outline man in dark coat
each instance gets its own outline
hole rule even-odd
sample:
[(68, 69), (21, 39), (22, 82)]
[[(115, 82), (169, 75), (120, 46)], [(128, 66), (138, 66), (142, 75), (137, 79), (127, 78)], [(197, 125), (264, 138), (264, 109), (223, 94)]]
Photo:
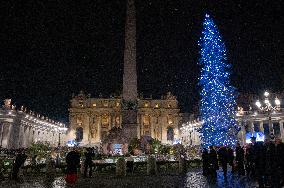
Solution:
[(15, 163), (14, 161), (12, 172), (12, 179), (14, 180), (18, 180), (18, 176), (19, 170), (21, 167), (25, 162), (27, 158), (27, 154), (26, 156), (24, 149), (20, 149), (18, 154), (16, 156)]
[(276, 174), (277, 174), (276, 181), (278, 181), (279, 188), (280, 186), (284, 187), (284, 162), (283, 158), (284, 154), (284, 143), (280, 140), (282, 139), (276, 138), (275, 143), (275, 155), (277, 171)]
[(227, 147), (227, 152), (228, 162), (229, 164), (232, 168), (232, 174), (235, 170), (234, 161), (235, 156), (234, 158), (234, 151), (231, 147)]
[(84, 170), (84, 177), (87, 177), (87, 172), (89, 167), (89, 177), (92, 177), (92, 159), (94, 155), (94, 154), (91, 148), (87, 148), (87, 152), (85, 152), (85, 154), (83, 155), (85, 155)]
[(216, 151), (212, 145), (211, 147), (210, 145), (209, 150), (210, 148), (208, 161), (209, 163), (209, 174), (213, 176), (215, 179), (217, 176), (216, 169), (217, 171), (219, 167), (218, 166), (217, 152)]
[(224, 175), (225, 178), (227, 175), (227, 171), (228, 157), (227, 148), (224, 146), (222, 146), (218, 151), (218, 156), (220, 163), (221, 164)]
[(244, 166), (244, 149), (239, 145), (241, 144), (237, 143), (236, 150), (236, 158), (237, 170), (239, 175), (245, 175)]
[(250, 177), (254, 176), (254, 161), (253, 157), (254, 155), (253, 146), (254, 145), (251, 144), (247, 145), (245, 152), (245, 167), (247, 176)]
[(206, 176), (208, 175), (209, 169), (209, 157), (208, 152), (206, 148), (204, 148), (202, 152), (202, 162), (203, 166), (202, 164), (203, 171), (203, 175)]
[(67, 169), (67, 174), (77, 174), (77, 168), (79, 167), (80, 163), (80, 154), (78, 153), (76, 148), (74, 146), (73, 150), (68, 153), (66, 157)]
[(259, 188), (264, 187), (264, 179), (263, 179), (265, 174), (264, 174), (266, 166), (266, 162), (265, 149), (263, 142), (253, 142), (252, 148), (253, 150), (253, 155), (252, 159), (254, 162), (254, 176), (257, 180), (259, 184)]

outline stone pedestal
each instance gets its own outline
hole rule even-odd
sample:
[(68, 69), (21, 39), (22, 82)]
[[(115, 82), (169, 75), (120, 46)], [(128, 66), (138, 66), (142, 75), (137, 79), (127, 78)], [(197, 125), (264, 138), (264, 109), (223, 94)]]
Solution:
[(128, 139), (129, 141), (134, 138), (137, 138), (138, 133), (137, 132), (137, 110), (131, 109), (129, 110), (123, 110), (122, 113), (122, 126), (123, 132)]

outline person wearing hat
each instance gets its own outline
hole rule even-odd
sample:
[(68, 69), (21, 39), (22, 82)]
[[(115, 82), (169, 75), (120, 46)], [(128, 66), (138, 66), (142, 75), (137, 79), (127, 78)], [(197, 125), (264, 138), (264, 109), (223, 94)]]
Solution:
[(237, 170), (239, 175), (245, 175), (244, 166), (244, 150), (241, 146), (240, 143), (237, 143), (236, 150), (236, 158)]
[(27, 158), (27, 154), (26, 156), (25, 151), (24, 149), (19, 149), (19, 151), (17, 155), (16, 156), (15, 163), (14, 161), (12, 172), (12, 179), (14, 180), (18, 180), (18, 174), (21, 167), (25, 162)]
[(77, 147), (73, 147), (73, 150), (68, 153), (66, 157), (66, 162), (67, 166), (66, 175), (65, 179), (67, 183), (74, 184), (77, 180), (77, 169), (80, 165), (80, 155), (78, 151), (77, 152)]
[(85, 179), (87, 176), (87, 172), (89, 169), (89, 177), (92, 177), (92, 166), (93, 164), (92, 159), (94, 156), (94, 154), (91, 148), (87, 148), (85, 154), (84, 152), (85, 157), (84, 166), (84, 175)]

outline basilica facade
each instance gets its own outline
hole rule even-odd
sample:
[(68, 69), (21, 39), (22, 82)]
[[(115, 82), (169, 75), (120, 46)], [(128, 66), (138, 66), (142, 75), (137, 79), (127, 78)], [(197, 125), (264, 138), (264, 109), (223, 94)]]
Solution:
[[(122, 128), (122, 105), (123, 105), (121, 97), (105, 98), (93, 98), (81, 92), (71, 100), (71, 107), (69, 110), (69, 115), (70, 129), (69, 131), (70, 139), (75, 139), (82, 145), (97, 144), (103, 141), (108, 135), (110, 130), (115, 127)], [(139, 98), (137, 101), (137, 138), (141, 138), (143, 136), (149, 136), (159, 140), (165, 144), (172, 144), (179, 139), (179, 126), (181, 123), (182, 118), (176, 97), (169, 93), (165, 95), (160, 98), (162, 99)]]

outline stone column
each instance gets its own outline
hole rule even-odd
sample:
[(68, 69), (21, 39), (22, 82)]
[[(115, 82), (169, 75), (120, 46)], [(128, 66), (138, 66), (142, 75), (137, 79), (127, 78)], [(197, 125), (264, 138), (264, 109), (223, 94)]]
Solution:
[(29, 145), (31, 145), (34, 141), (34, 135), (35, 133), (33, 128), (29, 126)]
[(27, 125), (23, 125), (24, 130), (23, 143), (23, 147), (26, 148), (28, 144), (28, 138), (27, 129), (28, 129)]
[(246, 141), (246, 133), (245, 124), (242, 124), (242, 122), (238, 123), (240, 124), (241, 129), (239, 133), (238, 134), (239, 141), (242, 142), (239, 144), (244, 145), (245, 145)]
[(22, 119), (21, 115), (17, 114), (13, 120), (12, 126), (11, 126), (10, 130), (10, 134), (8, 146), (10, 146), (7, 148), (19, 148), (20, 133), (21, 125), (21, 117)]
[(250, 129), (251, 133), (254, 133), (255, 132), (254, 123), (252, 120), (251, 122), (249, 122)]
[(282, 119), (279, 123), (280, 129), (280, 140), (281, 138), (284, 143), (284, 130), (283, 125), (284, 121)]
[(141, 114), (138, 114), (138, 118), (137, 131), (137, 138), (140, 139), (141, 137)]
[(2, 123), (3, 128), (2, 139), (1, 137), (2, 147), (5, 148), (9, 148), (9, 139), (10, 141), (9, 137), (10, 139), (11, 127), (12, 125), (9, 123), (3, 122), (5, 123)]
[(19, 145), (18, 147), (21, 148), (25, 147), (25, 128), (23, 124), (20, 124), (19, 139), (18, 141)]
[(82, 124), (83, 130), (83, 140), (80, 142), (84, 145), (89, 143), (89, 139), (90, 129), (89, 130), (90, 123), (89, 119), (90, 119), (89, 115), (83, 115), (83, 126)]
[(143, 118), (144, 114), (141, 114), (140, 117), (140, 127), (141, 125), (140, 130), (140, 137), (143, 136)]
[(151, 137), (154, 138), (155, 136), (154, 131), (154, 127), (155, 123), (154, 121), (153, 123), (154, 119), (150, 114), (150, 123)]
[(169, 127), (165, 125), (167, 125), (167, 120), (166, 116), (161, 116), (163, 117), (162, 120), (162, 133), (161, 131), (162, 137), (162, 143), (167, 143), (167, 127)]
[(273, 124), (271, 117), (270, 116), (268, 121), (269, 125), (269, 135), (272, 133), (274, 133)]
[(263, 121), (260, 121), (259, 126), (259, 130), (262, 132), (264, 132)]
[(101, 137), (101, 123), (102, 125), (101, 120), (101, 115), (98, 115), (98, 126), (97, 124), (98, 128), (97, 135), (98, 142), (100, 142), (102, 138)]

